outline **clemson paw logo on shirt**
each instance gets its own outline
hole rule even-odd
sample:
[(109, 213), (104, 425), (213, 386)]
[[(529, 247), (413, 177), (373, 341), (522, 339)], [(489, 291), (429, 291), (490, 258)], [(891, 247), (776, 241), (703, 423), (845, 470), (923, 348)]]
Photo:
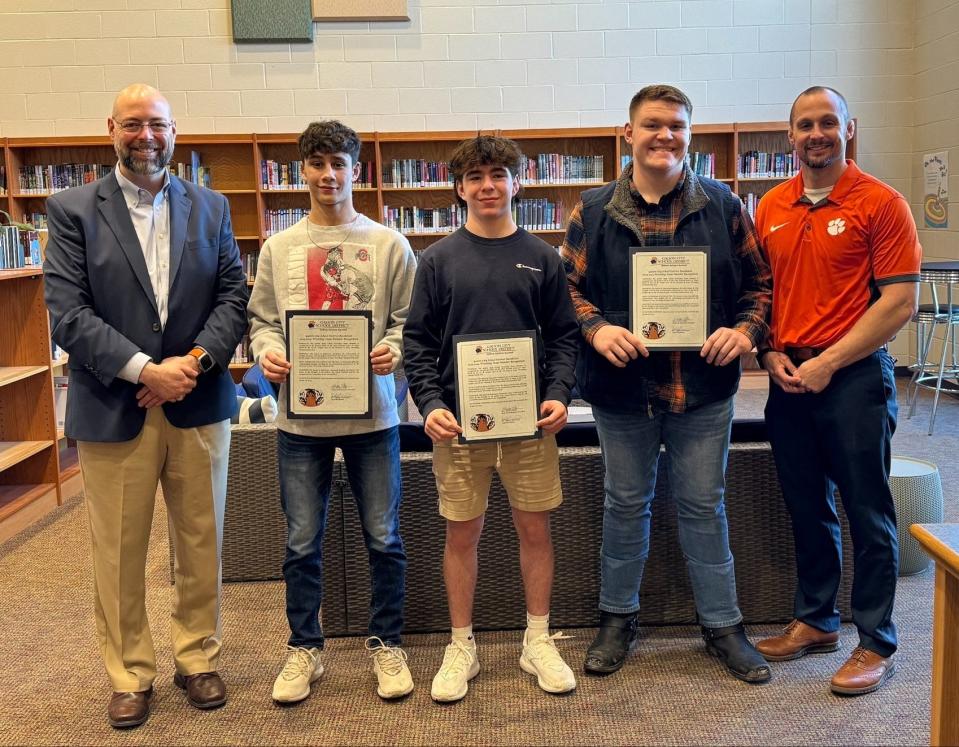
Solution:
[(835, 236), (845, 232), (845, 221), (839, 218), (829, 220), (827, 227), (827, 232), (831, 235)]

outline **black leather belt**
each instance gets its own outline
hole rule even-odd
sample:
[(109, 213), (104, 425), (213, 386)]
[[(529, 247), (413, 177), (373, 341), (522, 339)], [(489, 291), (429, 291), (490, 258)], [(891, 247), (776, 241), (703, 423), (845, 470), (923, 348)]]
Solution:
[(787, 346), (784, 350), (785, 354), (791, 358), (795, 362), (804, 362), (816, 357), (823, 353), (825, 349), (810, 347), (791, 347)]

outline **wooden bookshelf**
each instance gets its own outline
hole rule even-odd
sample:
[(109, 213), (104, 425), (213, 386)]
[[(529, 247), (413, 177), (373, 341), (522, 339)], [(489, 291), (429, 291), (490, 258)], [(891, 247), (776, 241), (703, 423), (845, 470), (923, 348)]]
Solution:
[(229, 371), (235, 383), (239, 384), (248, 370), (254, 365), (250, 362), (229, 363)]
[[(234, 231), (242, 255), (257, 251), (268, 235), (267, 211), (308, 211), (309, 191), (294, 185), (277, 189), (263, 183), (260, 164), (267, 159), (282, 163), (298, 161), (297, 134), (292, 134), (178, 135), (173, 162), (189, 164), (192, 152), (198, 153), (203, 165), (211, 171), (211, 187), (225, 195), (230, 203)], [(457, 203), (451, 186), (394, 186), (384, 178), (393, 160), (414, 159), (446, 163), (457, 142), (475, 136), (477, 131), (444, 131), (438, 132), (362, 133), (361, 161), (370, 165), (372, 186), (354, 186), (354, 199), (359, 211), (382, 222), (385, 207), (435, 209), (452, 207)], [(618, 176), (631, 151), (620, 126), (564, 129), (484, 130), (480, 134), (498, 134), (514, 138), (529, 158), (543, 153), (603, 157), (603, 179), (583, 183), (525, 183), (519, 197), (561, 203), (567, 215), (582, 191)], [(21, 220), (35, 212), (42, 213), (47, 192), (28, 193), (20, 188), (18, 177), (21, 167), (84, 163), (112, 164), (116, 161), (109, 137), (88, 137), (0, 139), (6, 171), (6, 190), (0, 190), (0, 207)], [(791, 152), (786, 136), (787, 122), (758, 122), (693, 125), (690, 153), (713, 154), (715, 178), (726, 183), (739, 195), (760, 197), (783, 178), (742, 176), (737, 169), (742, 152)], [(407, 233), (415, 250), (421, 250), (446, 234), (412, 230)], [(848, 146), (848, 156), (855, 159), (855, 139)], [(546, 233), (562, 234), (561, 228)]]
[(14, 521), (22, 511), (41, 515), (61, 502), (57, 434), (53, 398), (49, 321), (43, 298), (42, 271), (38, 268), (0, 271), (0, 338), (6, 342), (0, 350), (0, 539), (8, 535), (4, 530), (7, 520)]
[[(0, 485), (0, 524), (17, 517), (22, 509), (28, 509), (43, 502), (48, 500), (56, 494), (56, 485), (47, 483), (26, 485)], [(56, 505), (55, 501), (52, 505)]]
[[(261, 172), (261, 164), (266, 160), (288, 163), (299, 161), (298, 134), (258, 134), (253, 136), (253, 149), (252, 156), (256, 174), (257, 210), (256, 249), (268, 236), (267, 211), (288, 210), (298, 210), (308, 212), (310, 205), (309, 190), (301, 187), (271, 188), (264, 184)], [(368, 187), (354, 186), (354, 203), (359, 211), (378, 220), (382, 213), (378, 187)], [(360, 161), (371, 164), (374, 175), (378, 173), (376, 162), (376, 135), (368, 133), (359, 133), (362, 142)]]
[(9, 367), (0, 367), (0, 387), (2, 387), (32, 376), (36, 374), (41, 374), (45, 372), (47, 366), (11, 366)]
[[(55, 505), (62, 499), (61, 482), (78, 471), (76, 452), (56, 430), (52, 377), (66, 373), (65, 360), (50, 361), (49, 323), (42, 296), (42, 271), (33, 269), (0, 272), (0, 339), (15, 341), (12, 347), (0, 349), (0, 442), (32, 445), (9, 447), (9, 455), (31, 453), (8, 464), (5, 456), (0, 463), (0, 523), (32, 506)], [(268, 159), (287, 164), (299, 160), (296, 134), (178, 135), (173, 161), (189, 165), (193, 151), (210, 171), (210, 186), (229, 200), (234, 231), (243, 259), (259, 250), (267, 235), (267, 210), (309, 211), (309, 191), (295, 186), (279, 189), (262, 184), (261, 161)], [(385, 207), (451, 208), (456, 202), (452, 186), (393, 186), (383, 178), (393, 159), (415, 159), (446, 163), (457, 143), (477, 135), (477, 131), (436, 132), (362, 133), (361, 161), (370, 165), (370, 186), (354, 186), (354, 202), (360, 211), (382, 223)], [(578, 183), (552, 182), (524, 184), (520, 199), (543, 199), (563, 207), (564, 221), (582, 191), (617, 177), (630, 153), (621, 126), (565, 129), (485, 130), (478, 134), (500, 134), (515, 139), (529, 159), (546, 153), (570, 156), (602, 156), (602, 180)], [(19, 180), (20, 168), (72, 164), (100, 164), (112, 168), (116, 161), (112, 141), (106, 136), (40, 138), (0, 138), (0, 165), (5, 166), (5, 185), (0, 185), (0, 207), (19, 221), (44, 211), (48, 191), (22, 189)], [(747, 151), (789, 152), (785, 121), (694, 125), (689, 151), (713, 154), (715, 178), (727, 183), (737, 195), (759, 197), (783, 179), (741, 176), (738, 172), (739, 156)], [(421, 251), (446, 234), (411, 230), (407, 235), (415, 251)], [(562, 242), (563, 228), (534, 231), (554, 246)], [(234, 364), (229, 367), (235, 379), (241, 378), (249, 364)], [(856, 140), (849, 142), (848, 157), (856, 158)]]
[[(755, 176), (740, 172), (738, 168), (739, 157), (743, 154), (755, 151), (762, 153), (773, 154), (777, 153), (790, 154), (793, 150), (787, 138), (788, 122), (771, 122), (737, 123), (734, 128), (734, 142), (733, 151), (736, 155), (736, 160), (732, 165), (735, 175), (733, 190), (744, 200), (750, 209), (765, 193), (778, 184), (792, 177), (797, 171), (791, 171), (781, 175), (764, 174)], [(857, 143), (855, 137), (847, 143), (846, 158), (856, 159)]]
[(0, 471), (7, 470), (25, 461), (34, 455), (39, 453), (51, 445), (51, 441), (0, 441)]
[(60, 451), (60, 474), (61, 486), (68, 480), (78, 475), (80, 471), (78, 454), (76, 446), (68, 446)]
[[(689, 153), (709, 153), (714, 155), (714, 171), (712, 178), (725, 183), (746, 202), (751, 194), (756, 202), (771, 188), (792, 176), (751, 176), (741, 173), (739, 167), (740, 156), (751, 151), (765, 153), (792, 153), (787, 136), (788, 123), (783, 121), (693, 125)], [(618, 142), (619, 155), (617, 165), (621, 173), (622, 157), (628, 158), (630, 151), (620, 128)], [(847, 158), (856, 159), (856, 138), (847, 143)]]

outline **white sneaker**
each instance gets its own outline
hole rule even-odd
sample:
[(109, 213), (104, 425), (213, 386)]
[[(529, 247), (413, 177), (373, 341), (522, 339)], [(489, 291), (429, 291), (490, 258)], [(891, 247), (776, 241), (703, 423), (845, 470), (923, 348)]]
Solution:
[(539, 687), (549, 693), (562, 693), (572, 691), (576, 686), (576, 681), (572, 671), (562, 658), (555, 644), (556, 640), (568, 639), (572, 637), (557, 633), (551, 636), (547, 633), (543, 633), (530, 640), (524, 640), (523, 652), (520, 658), (520, 665), (523, 671), (536, 676)]
[(480, 669), (475, 645), (469, 645), (454, 639), (446, 648), (442, 665), (432, 681), (431, 696), (433, 700), (441, 702), (451, 702), (460, 700), (466, 695), (468, 688), (468, 682), (478, 674)]
[(379, 637), (371, 636), (366, 640), (365, 645), (373, 660), (373, 668), (378, 680), (377, 694), (382, 698), (386, 699), (399, 698), (411, 692), (414, 687), (412, 677), (406, 662), (407, 654), (402, 648), (385, 644)]
[(282, 703), (293, 703), (301, 701), (309, 696), (311, 683), (320, 678), (325, 670), (320, 659), (320, 650), (316, 648), (309, 648), (288, 646), (289, 653), (285, 664), (282, 670), (275, 680), (272, 695), (274, 701)]

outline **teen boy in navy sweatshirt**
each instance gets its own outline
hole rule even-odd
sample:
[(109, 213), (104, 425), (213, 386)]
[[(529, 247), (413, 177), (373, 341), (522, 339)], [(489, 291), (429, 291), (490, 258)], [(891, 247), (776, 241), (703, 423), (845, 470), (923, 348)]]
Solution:
[[(405, 368), (415, 402), (424, 416), (426, 432), (434, 442), (434, 466), (442, 516), (447, 519), (444, 573), (452, 627), (452, 640), (432, 684), (432, 699), (445, 702), (462, 699), (480, 667), (472, 634), (472, 612), (477, 573), (477, 554), (493, 469), (497, 470), (508, 494), (520, 545), (520, 558), (527, 608), (527, 624), (520, 664), (546, 692), (568, 692), (576, 687), (575, 678), (554, 644), (561, 634), (550, 635), (548, 619), (553, 573), (553, 553), (548, 514), (562, 502), (555, 433), (565, 425), (574, 372), (579, 331), (566, 286), (564, 271), (557, 251), (515, 224), (510, 205), (520, 186), (517, 177), (522, 154), (513, 140), (483, 136), (460, 143), (450, 162), (457, 199), (469, 209), (465, 225), (424, 252), (416, 276), (410, 310), (404, 330)], [(541, 403), (539, 426), (544, 438), (504, 442), (454, 443), (462, 428), (456, 413), (453, 335), (511, 332), (536, 329)]]

